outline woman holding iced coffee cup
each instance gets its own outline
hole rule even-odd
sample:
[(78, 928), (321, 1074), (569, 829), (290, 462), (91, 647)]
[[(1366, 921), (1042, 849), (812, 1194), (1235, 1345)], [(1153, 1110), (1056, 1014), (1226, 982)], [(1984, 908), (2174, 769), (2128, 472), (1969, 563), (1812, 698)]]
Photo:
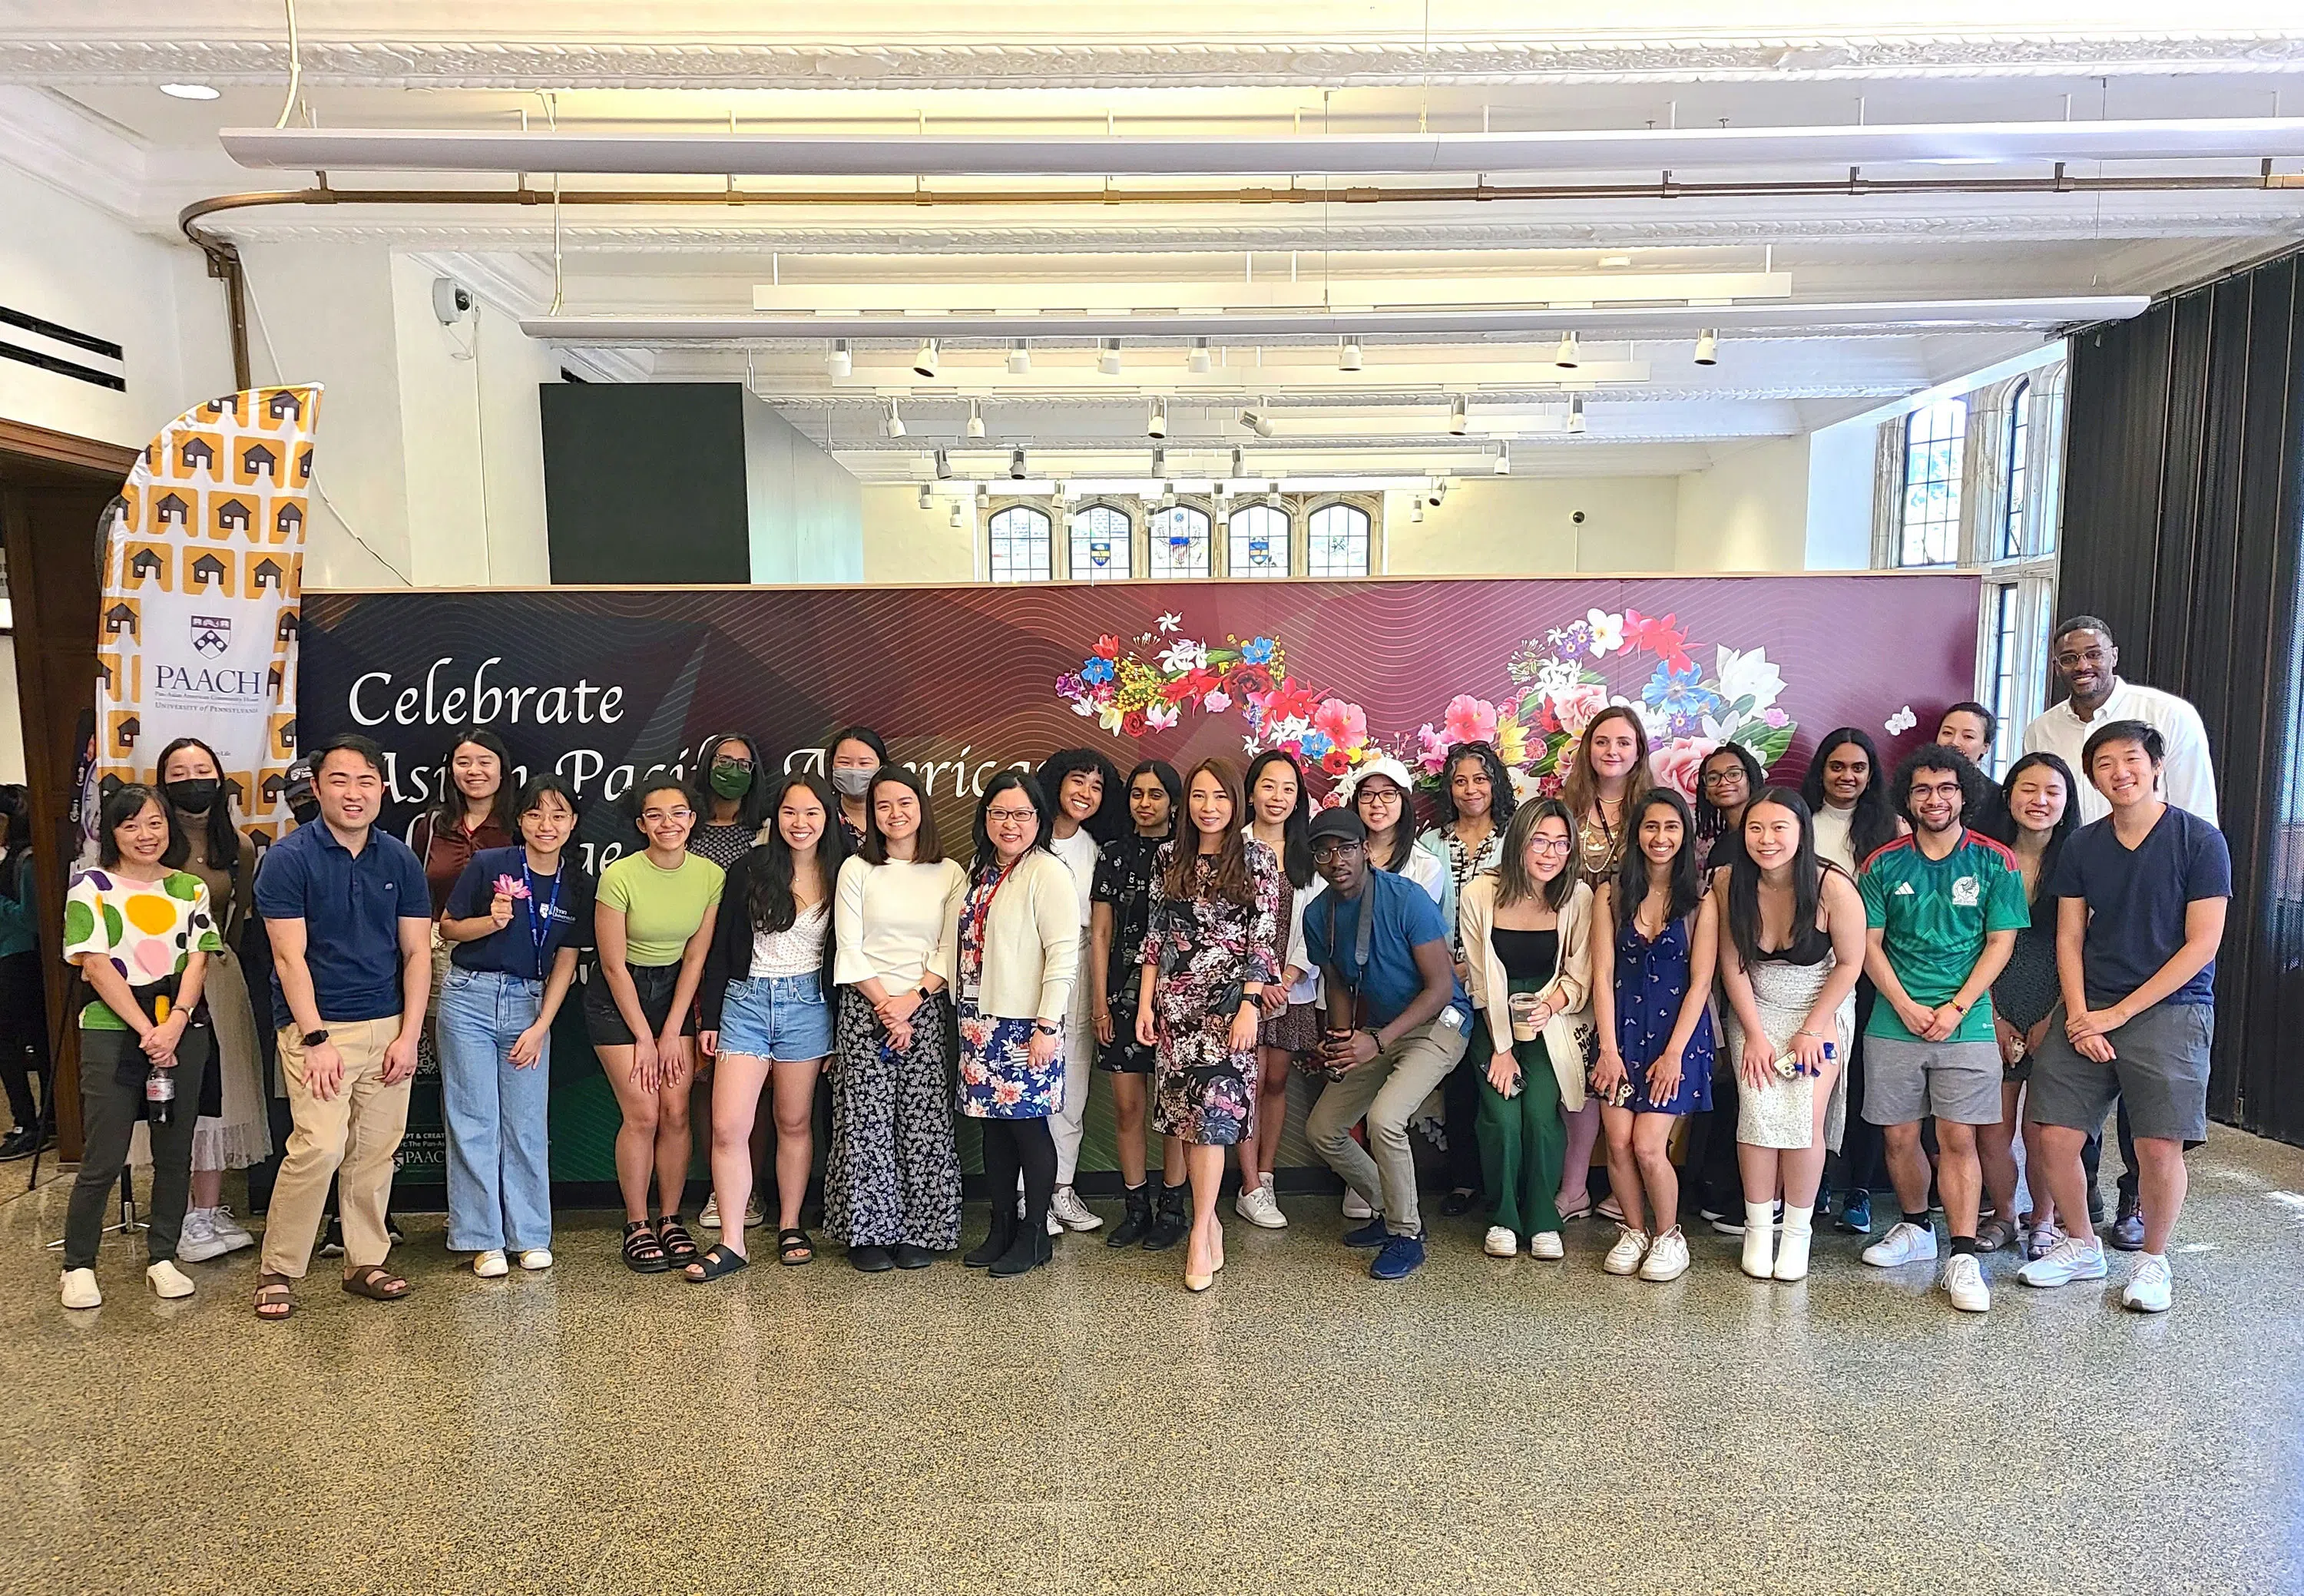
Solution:
[(1511, 818), (1496, 870), (1474, 878), (1461, 895), (1460, 922), (1471, 1002), (1483, 1012), (1495, 1050), (1484, 1065), (1477, 1127), (1485, 1188), (1493, 1204), (1485, 1249), (1491, 1256), (1512, 1257), (1525, 1236), (1533, 1257), (1557, 1260), (1563, 1254), (1555, 1199), (1566, 1146), (1560, 1110), (1581, 1108), (1591, 1045), (1588, 938), (1594, 896), (1571, 866), (1577, 852), (1577, 824), (1563, 803), (1547, 799), (1522, 804)]

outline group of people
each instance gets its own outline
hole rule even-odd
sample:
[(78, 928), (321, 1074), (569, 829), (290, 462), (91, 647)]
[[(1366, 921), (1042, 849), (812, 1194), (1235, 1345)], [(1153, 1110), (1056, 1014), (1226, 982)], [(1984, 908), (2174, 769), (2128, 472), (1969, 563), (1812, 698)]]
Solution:
[[(1241, 1218), (1285, 1227), (1273, 1174), (1292, 1075), (1316, 1091), (1305, 1134), (1345, 1187), (1346, 1243), (1395, 1280), (1426, 1260), (1415, 1124), (1437, 1098), (1450, 1215), (1487, 1205), (1487, 1252), (1562, 1260), (1566, 1225), (1597, 1213), (1620, 1227), (1605, 1270), (1664, 1282), (1690, 1269), (1681, 1180), (1756, 1280), (1802, 1279), (1834, 1150), (1843, 1225), (1883, 1268), (1937, 1259), (1942, 1206), (1952, 1305), (1986, 1311), (1985, 1254), (2021, 1250), (2026, 1285), (2103, 1278), (2092, 1149), (2117, 1099), (2139, 1261), (2122, 1301), (2164, 1310), (2186, 1143), (2204, 1137), (2215, 956), (2232, 883), (2198, 716), (2180, 700), (2121, 681), (2105, 624), (2082, 616), (2058, 629), (2054, 658), (2069, 696), (2038, 719), (1997, 787), (1981, 773), (1997, 728), (1983, 706), (1963, 703), (1892, 774), (1861, 729), (1829, 733), (1799, 789), (1772, 785), (1749, 749), (1726, 743), (1702, 761), (1695, 802), (1654, 778), (1638, 713), (1604, 708), (1582, 731), (1557, 796), (1523, 797), (1487, 743), (1449, 749), (1427, 804), (1397, 760), (1362, 764), (1321, 809), (1291, 753), (1118, 768), (1086, 747), (995, 776), (979, 796), (967, 866), (948, 854), (923, 782), (861, 726), (831, 738), (819, 773), (777, 774), (750, 736), (707, 738), (684, 773), (652, 772), (627, 796), (639, 845), (591, 878), (571, 851), (578, 795), (548, 773), (517, 786), (504, 743), (474, 727), (448, 751), (445, 802), (402, 842), (375, 828), (385, 792), (382, 752), (353, 734), (309, 754), (311, 819), (271, 847), (249, 884), (212, 761), (171, 748), (156, 787), (124, 785), (104, 800), (97, 864), (72, 887), (64, 948), (95, 992), (80, 1017), (88, 1149), (71, 1201), (62, 1300), (90, 1307), (103, 1206), (138, 1122), (152, 1126), (151, 1284), (165, 1296), (193, 1289), (178, 1268), (201, 1118), (148, 1112), (164, 1082), (188, 1100), (225, 1067), (229, 920), (253, 904), (274, 958), (269, 1006), (292, 1129), (273, 1191), (254, 1308), (267, 1320), (292, 1315), (334, 1178), (347, 1293), (393, 1302), (411, 1288), (389, 1266), (391, 1172), (421, 1052), (436, 1052), (448, 1142), (448, 1244), (486, 1277), (553, 1264), (546, 1102), (554, 1022), (591, 955), (580, 1012), (616, 1103), (624, 1264), (707, 1284), (747, 1267), (764, 1184), (775, 1193), (775, 1261), (801, 1266), (817, 1249), (802, 1223), (819, 1078), (830, 1080), (821, 1225), (862, 1271), (925, 1269), (962, 1244), (956, 1116), (978, 1120), (992, 1209), (964, 1263), (1007, 1278), (1047, 1262), (1055, 1236), (1105, 1226), (1074, 1187), (1091, 1081), (1104, 1075), (1118, 1126), (1123, 1212), (1105, 1244), (1182, 1250), (1184, 1286), (1207, 1292), (1226, 1262), (1218, 1198), (1235, 1159)], [(708, 1248), (682, 1219), (693, 1146), (709, 1145)], [(1883, 1153), (1900, 1217), (1872, 1240), (1871, 1187)], [(1604, 1140), (1607, 1191), (1596, 1203), (1588, 1175)]]

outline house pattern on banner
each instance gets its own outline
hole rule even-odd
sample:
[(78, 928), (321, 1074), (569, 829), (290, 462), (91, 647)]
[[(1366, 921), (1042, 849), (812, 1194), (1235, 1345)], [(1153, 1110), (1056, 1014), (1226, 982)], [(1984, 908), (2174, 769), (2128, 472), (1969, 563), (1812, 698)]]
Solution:
[(130, 781), (156, 781), (160, 751), (180, 736), (196, 736), (215, 749), (243, 823), (256, 835), (276, 838), (291, 825), (283, 795), (294, 748), (296, 639), (314, 432), (322, 389), (310, 385), (256, 389), (208, 401), (178, 417), (148, 444), (111, 507), (99, 605), (96, 783), (101, 792)]

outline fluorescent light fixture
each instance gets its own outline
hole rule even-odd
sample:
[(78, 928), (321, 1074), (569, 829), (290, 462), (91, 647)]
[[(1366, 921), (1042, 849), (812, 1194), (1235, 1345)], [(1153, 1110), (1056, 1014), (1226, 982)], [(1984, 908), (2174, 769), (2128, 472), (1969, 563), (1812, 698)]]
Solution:
[(1012, 480), (1021, 480), (1027, 476), (1026, 454), (1023, 448), (1018, 447), (1012, 450), (1010, 461), (1009, 474)]
[[(918, 491), (918, 507), (922, 511), (930, 510), (932, 502), (932, 491), (928, 484), (922, 483)], [(936, 454), (940, 467), (943, 460), (943, 451), (939, 450)], [(940, 470), (939, 476), (944, 475), (944, 471)]]
[(1453, 400), (1450, 420), (1447, 430), (1451, 436), (1462, 437), (1468, 432), (1468, 400), (1461, 395)]
[(191, 101), (212, 101), (220, 98), (220, 90), (208, 84), (183, 82), (168, 82), (158, 86), (162, 93), (172, 98)]
[(983, 418), (980, 401), (970, 399), (965, 429), (966, 436), (972, 440), (982, 440), (987, 435), (987, 428)]
[(697, 132), (607, 132), (295, 128), (226, 129), (219, 136), (224, 150), (241, 166), (304, 171), (395, 170), (734, 176), (894, 177), (1347, 174), (1690, 170), (1790, 165), (1875, 166), (1908, 162), (2260, 158), (2304, 156), (2304, 116), (1759, 127), (1525, 131), (1509, 132), (1086, 136), (1063, 132), (1021, 136)]
[(1363, 350), (1358, 339), (1347, 338), (1341, 343), (1339, 360), (1339, 369), (1347, 372), (1357, 372), (1363, 369)]
[(1556, 347), (1553, 363), (1557, 367), (1565, 369), (1575, 369), (1580, 363), (1580, 350), (1576, 332), (1572, 329), (1563, 333)]
[(1152, 403), (1147, 427), (1147, 437), (1156, 440), (1165, 438), (1167, 433), (1167, 425), (1164, 401), (1156, 398)]
[(1498, 450), (1493, 467), (1494, 474), (1499, 476), (1509, 475), (1511, 471), (1509, 441), (1499, 442)]
[(1571, 396), (1565, 430), (1571, 434), (1580, 434), (1586, 432), (1587, 425), (1585, 397), (1580, 395)]
[(887, 413), (883, 425), (883, 430), (885, 437), (892, 439), (901, 439), (906, 436), (906, 427), (899, 412), (896, 402), (892, 399), (887, 403)]
[(1715, 329), (1707, 328), (1700, 331), (1695, 345), (1694, 363), (1700, 366), (1713, 366), (1717, 364), (1718, 335)]
[(833, 378), (847, 378), (852, 375), (852, 359), (848, 338), (835, 338), (826, 358), (826, 374)]
[(1208, 374), (1212, 369), (1210, 341), (1207, 336), (1197, 336), (1188, 358), (1188, 369), (1196, 374)]
[(939, 353), (937, 339), (928, 338), (921, 341), (916, 352), (912, 368), (915, 373), (922, 378), (932, 378), (937, 375), (939, 364)]
[(1010, 340), (1006, 361), (1006, 369), (1012, 375), (1026, 375), (1031, 370), (1031, 358), (1027, 340), (1020, 338)]
[[(941, 446), (934, 451), (934, 462), (936, 478), (941, 480), (949, 480), (953, 475), (947, 451)], [(922, 507), (927, 508), (926, 499), (927, 489), (924, 485)]]
[(1121, 340), (1115, 336), (1108, 336), (1102, 339), (1097, 365), (1100, 372), (1108, 376), (1120, 376), (1122, 370)]

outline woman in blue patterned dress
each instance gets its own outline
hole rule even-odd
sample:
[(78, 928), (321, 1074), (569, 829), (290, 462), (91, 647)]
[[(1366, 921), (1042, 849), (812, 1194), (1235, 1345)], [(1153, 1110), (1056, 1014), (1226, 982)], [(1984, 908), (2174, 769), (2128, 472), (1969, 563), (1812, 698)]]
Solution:
[[(1011, 769), (995, 777), (980, 802), (975, 823), (975, 860), (958, 922), (959, 1112), (982, 1122), (984, 1168), (993, 1197), (991, 1225), (985, 1243), (963, 1260), (1000, 1278), (1024, 1273), (1052, 1256), (1046, 1225), (1056, 1180), (1056, 1150), (1048, 1119), (1064, 1099), (1063, 1037), (1080, 955), (1078, 895), (1072, 871), (1049, 849), (1051, 807), (1036, 781)], [(1021, 1223), (1012, 1200), (1021, 1171), (1027, 1201)]]
[[(1683, 797), (1660, 786), (1643, 794), (1633, 811), (1631, 841), (1615, 876), (1602, 886), (1596, 903), (1592, 990), (1600, 1050), (1590, 1081), (1602, 1107), (1612, 1189), (1624, 1214), (1620, 1239), (1604, 1261), (1607, 1272), (1659, 1281), (1675, 1278), (1689, 1268), (1688, 1246), (1676, 1221), (1680, 1184), (1667, 1146), (1678, 1117), (1708, 1108), (1716, 1045), (1709, 1006), (1716, 951), (1716, 909), (1705, 886), (1692, 818)], [(1656, 1229), (1653, 1238), (1643, 1223), (1643, 1197)]]
[(1154, 1099), (1156, 1129), (1182, 1138), (1195, 1210), (1184, 1270), (1188, 1289), (1206, 1291), (1224, 1261), (1216, 1205), (1227, 1148), (1240, 1143), (1253, 1131), (1258, 1090), (1257, 1048), (1264, 988), (1281, 976), (1282, 879), (1279, 859), (1271, 847), (1247, 836), (1241, 822), (1246, 811), (1238, 772), (1230, 760), (1205, 760), (1191, 771), (1186, 788), (1187, 818), (1155, 876), (1136, 1024), (1139, 1043), (1157, 1046)]

